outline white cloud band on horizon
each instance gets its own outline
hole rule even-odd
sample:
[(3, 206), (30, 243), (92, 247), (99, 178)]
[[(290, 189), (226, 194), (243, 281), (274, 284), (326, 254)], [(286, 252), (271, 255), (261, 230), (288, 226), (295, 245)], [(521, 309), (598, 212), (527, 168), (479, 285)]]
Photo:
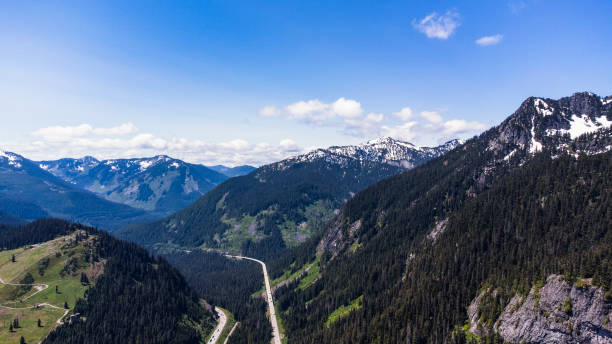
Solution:
[(138, 129), (131, 122), (127, 122), (115, 127), (107, 128), (95, 128), (88, 124), (83, 124), (75, 126), (56, 126), (41, 128), (33, 132), (33, 135), (49, 141), (61, 141), (77, 137), (81, 137), (94, 135), (99, 136), (107, 135), (111, 136), (120, 135), (125, 135), (135, 133)]
[[(283, 138), (276, 145), (265, 142), (249, 142), (241, 138), (220, 142), (209, 142), (201, 140), (176, 137), (169, 138), (149, 133), (140, 132), (133, 123), (128, 122), (116, 126), (106, 127), (96, 127), (86, 123), (70, 126), (52, 126), (36, 129), (31, 133), (32, 139), (24, 142), (0, 143), (0, 147), (13, 151), (35, 160), (48, 160), (70, 157), (94, 156), (99, 159), (130, 158), (166, 154), (189, 162), (210, 165), (222, 164), (232, 166), (247, 164), (259, 166), (284, 159), (290, 156), (308, 152), (290, 137)], [(317, 99), (298, 101), (285, 106), (266, 106), (259, 111), (260, 118), (279, 118), (309, 126), (334, 128), (343, 135), (366, 140), (383, 136), (388, 136), (412, 142), (419, 145), (436, 145), (450, 139), (476, 134), (488, 126), (480, 122), (461, 119), (445, 120), (443, 112), (437, 111), (421, 111), (415, 114), (410, 107), (403, 107), (389, 116), (378, 112), (365, 112), (360, 102), (356, 100), (342, 97), (328, 104)], [(337, 145), (345, 145), (343, 141)]]
[(234, 166), (247, 164), (259, 166), (272, 162), (281, 160), (289, 156), (305, 152), (297, 143), (287, 137), (275, 145), (263, 142), (251, 143), (243, 139), (237, 139), (221, 142), (208, 142), (200, 140), (181, 138), (166, 138), (147, 133), (139, 133), (137, 128), (131, 123), (126, 123), (110, 128), (97, 128), (85, 123), (80, 125), (70, 126), (53, 126), (37, 129), (31, 133), (34, 139), (28, 142), (1, 142), (0, 146), (3, 150), (12, 151), (34, 160), (51, 160), (69, 157), (76, 158), (86, 156), (93, 156), (101, 160), (108, 159), (144, 157), (164, 154), (193, 163), (200, 163), (206, 165), (215, 165), (219, 164)]
[(446, 140), (477, 133), (487, 128), (485, 124), (475, 121), (467, 121), (463, 119), (457, 119), (445, 120), (440, 111), (420, 111), (417, 118), (410, 107), (404, 107), (388, 116), (381, 113), (368, 112), (365, 116), (361, 103), (355, 100), (342, 97), (331, 103), (325, 103), (318, 99), (304, 100), (295, 102), (283, 107), (269, 105), (259, 110), (261, 117), (267, 117), (268, 109), (285, 109), (274, 115), (290, 120), (295, 120), (304, 124), (320, 127), (329, 127), (336, 128), (339, 133), (366, 140), (382, 136), (388, 136), (409, 141), (417, 140), (426, 142), (412, 142), (418, 144), (431, 144), (440, 143)]

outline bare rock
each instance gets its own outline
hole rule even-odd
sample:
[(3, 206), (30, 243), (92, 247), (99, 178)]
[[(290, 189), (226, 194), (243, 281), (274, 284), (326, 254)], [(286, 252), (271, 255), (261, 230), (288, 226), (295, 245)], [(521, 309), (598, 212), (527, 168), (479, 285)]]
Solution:
[(571, 285), (558, 275), (550, 275), (542, 288), (533, 287), (526, 298), (517, 295), (513, 297), (495, 324), (494, 329), (507, 342), (516, 343), (612, 343), (612, 322), (610, 318), (611, 303), (603, 300), (604, 291), (600, 288), (588, 285), (581, 286)]

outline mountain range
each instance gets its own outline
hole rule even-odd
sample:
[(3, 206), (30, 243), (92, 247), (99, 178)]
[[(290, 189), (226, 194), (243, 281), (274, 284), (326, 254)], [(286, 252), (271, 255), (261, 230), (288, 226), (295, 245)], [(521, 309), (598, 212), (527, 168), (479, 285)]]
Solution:
[[(465, 343), (496, 342), (604, 342), (612, 340), (612, 329), (609, 318), (612, 307), (612, 233), (610, 229), (611, 196), (612, 97), (602, 98), (584, 91), (558, 100), (532, 97), (525, 100), (517, 111), (500, 124), (447, 153), (413, 169), (370, 186), (347, 202), (310, 249), (287, 251), (288, 257), (272, 264), (271, 277), (298, 276), (282, 283), (275, 296), (290, 343), (382, 342), (426, 343), (431, 342)], [(304, 272), (295, 262), (304, 262), (316, 275)]]
[(164, 219), (148, 224), (138, 224), (122, 229), (115, 234), (120, 237), (144, 245), (170, 247), (176, 246), (224, 249), (260, 257), (276, 254), (286, 247), (295, 247), (319, 231), (334, 214), (341, 205), (362, 189), (382, 179), (398, 174), (452, 149), (461, 143), (457, 139), (434, 148), (418, 147), (406, 142), (389, 138), (382, 138), (354, 146), (336, 146), (325, 149), (319, 149), (258, 168), (248, 175), (229, 179), (186, 208)]
[(33, 161), (12, 152), (3, 152), (0, 156), (0, 193), (4, 195), (0, 200), (0, 223), (14, 224), (46, 217), (58, 217), (100, 227), (110, 231), (135, 222), (148, 221), (168, 215), (187, 206), (220, 183), (230, 177), (247, 173), (254, 168), (249, 166), (241, 166), (234, 168), (219, 165), (214, 168), (225, 171), (227, 175), (198, 164), (192, 164), (163, 155), (147, 158), (100, 160), (90, 156), (77, 159), (67, 158), (45, 161)]
[(110, 230), (114, 230), (130, 223), (151, 220), (156, 218), (145, 211), (103, 199), (92, 193), (65, 181), (40, 168), (37, 163), (17, 154), (8, 152), (0, 152), (0, 211), (22, 220), (29, 221), (40, 218), (51, 217), (62, 218)]
[(227, 176), (201, 165), (187, 163), (183, 161), (161, 155), (149, 158), (117, 159), (99, 161), (91, 157), (86, 157), (79, 159), (63, 159), (52, 161), (42, 161), (38, 163), (39, 167), (64, 180), (80, 188), (90, 191), (107, 200), (128, 205), (132, 207), (142, 209), (157, 216), (164, 216), (172, 213), (187, 206), (227, 178)]
[[(271, 330), (262, 293), (261, 266), (251, 261), (229, 259), (222, 253), (228, 251), (265, 260), (264, 275), (269, 276), (281, 338), (288, 343), (612, 343), (612, 98), (583, 92), (559, 99), (529, 97), (502, 123), (465, 142), (454, 140), (437, 147), (419, 147), (393, 138), (381, 138), (353, 146), (336, 146), (313, 151), (254, 169), (195, 166), (166, 156), (100, 161), (92, 157), (35, 162), (13, 153), (0, 152), (0, 221), (20, 226), (0, 225), (0, 270), (3, 278), (11, 277), (0, 296), (2, 303), (33, 303), (29, 312), (4, 307), (27, 321), (0, 336), (15, 341), (23, 333), (29, 340), (48, 343), (79, 342), (204, 342), (214, 326), (211, 302), (225, 308), (238, 325), (229, 343), (269, 343)], [(186, 278), (162, 259), (99, 230), (59, 220), (34, 220), (41, 217), (63, 217), (113, 230), (118, 237), (133, 241), (167, 257)], [(162, 219), (154, 220), (173, 206), (191, 196), (198, 200)], [(68, 315), (70, 320), (55, 329), (33, 325), (40, 314), (45, 324)], [(39, 290), (24, 298), (35, 283)], [(246, 174), (230, 178), (220, 172)], [(49, 283), (61, 286), (51, 293)]]

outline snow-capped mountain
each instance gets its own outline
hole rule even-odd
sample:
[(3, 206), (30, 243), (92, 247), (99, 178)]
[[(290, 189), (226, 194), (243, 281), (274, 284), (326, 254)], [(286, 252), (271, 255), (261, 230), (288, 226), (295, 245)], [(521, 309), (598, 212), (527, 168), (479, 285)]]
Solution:
[(22, 167), (23, 157), (17, 154), (9, 152), (0, 151), (0, 167), (5, 168), (17, 169), (21, 169)]
[(284, 248), (297, 245), (321, 230), (339, 207), (361, 190), (381, 180), (403, 172), (430, 159), (438, 156), (456, 147), (460, 142), (455, 140), (435, 148), (417, 147), (409, 143), (389, 138), (383, 138), (354, 146), (339, 146), (316, 150), (312, 152), (260, 167), (250, 174), (229, 179), (183, 210), (153, 223), (137, 225), (122, 229), (116, 233), (119, 237), (137, 242), (144, 245), (173, 244), (190, 247), (204, 245), (217, 248), (232, 250), (247, 246), (246, 252), (253, 255), (272, 254)]
[(92, 168), (100, 164), (100, 161), (95, 158), (87, 155), (86, 157), (75, 159), (66, 158), (53, 161), (44, 161), (39, 163), (39, 167), (68, 182), (73, 182), (75, 178), (77, 178), (81, 176)]
[(99, 161), (91, 157), (87, 157), (79, 159), (62, 159), (54, 161), (42, 161), (38, 163), (40, 167), (70, 183), (97, 194), (111, 201), (121, 203), (162, 215), (166, 215), (184, 207), (191, 203), (227, 178), (226, 176), (201, 165), (187, 163), (164, 155), (149, 158), (117, 159)]
[(108, 201), (75, 185), (67, 182), (40, 168), (39, 164), (15, 153), (0, 151), (0, 212), (27, 221), (45, 217), (58, 217), (100, 227), (107, 230), (112, 230), (130, 223), (151, 220), (155, 218), (143, 210), (130, 207), (126, 205)]
[(300, 163), (309, 162), (313, 162), (318, 160), (337, 165), (345, 165), (350, 161), (367, 162), (371, 162), (409, 169), (426, 161), (441, 155), (451, 150), (461, 144), (461, 140), (452, 140), (436, 147), (422, 147), (416, 146), (411, 143), (388, 137), (383, 137), (377, 139), (371, 140), (359, 145), (335, 146), (323, 149), (317, 149), (305, 154), (283, 160), (283, 161), (269, 165), (281, 169)]
[[(588, 154), (604, 152), (612, 148), (609, 135), (605, 135), (598, 139), (597, 132), (609, 130), (612, 125), (612, 97), (602, 98), (590, 92), (582, 92), (556, 100), (545, 98), (531, 97), (525, 100), (516, 112), (493, 130), (497, 132), (490, 138), (488, 150), (493, 151), (498, 160), (507, 161), (514, 158), (521, 159), (541, 151), (549, 151), (553, 154), (567, 153), (574, 154), (584, 153)], [(574, 140), (586, 134), (594, 134), (589, 143), (581, 143)]]

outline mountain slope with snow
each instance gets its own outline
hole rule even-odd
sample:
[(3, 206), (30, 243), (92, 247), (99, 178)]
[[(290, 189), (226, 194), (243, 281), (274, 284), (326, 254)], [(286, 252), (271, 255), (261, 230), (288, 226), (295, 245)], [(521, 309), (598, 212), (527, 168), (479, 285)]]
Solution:
[(149, 246), (200, 246), (225, 249), (260, 257), (277, 254), (284, 248), (297, 245), (318, 232), (341, 205), (362, 189), (380, 180), (400, 173), (433, 157), (441, 155), (459, 144), (456, 140), (434, 148), (417, 147), (409, 143), (389, 138), (384, 138), (355, 146), (333, 147), (317, 150), (258, 168), (248, 175), (229, 179), (185, 209), (154, 223), (131, 226), (118, 231), (118, 236)]
[(119, 159), (99, 161), (94, 158), (88, 157), (77, 159), (63, 159), (52, 161), (40, 161), (39, 166), (60, 178), (79, 187), (95, 193), (105, 199), (138, 208), (163, 216), (170, 214), (187, 206), (227, 178), (226, 176), (201, 165), (187, 163), (183, 161), (166, 156), (161, 155), (149, 158)]
[[(490, 334), (499, 329), (496, 322), (504, 308), (511, 314), (517, 309), (507, 302), (516, 295), (525, 297), (530, 289), (551, 274), (564, 274), (575, 281), (577, 277), (589, 279), (610, 291), (610, 216), (612, 133), (612, 104), (604, 98), (585, 92), (556, 100), (530, 97), (503, 122), (444, 155), (396, 176), (385, 179), (367, 188), (348, 201), (328, 225), (316, 247), (311, 245), (310, 250), (294, 251), (299, 257), (289, 261), (313, 262), (319, 254), (322, 258), (318, 277), (307, 288), (281, 287), (275, 296), (282, 301), (279, 311), (292, 343), (370, 342), (438, 342), (461, 343), (476, 339), (480, 342), (496, 342), (501, 338), (485, 338), (483, 328)], [(579, 334), (575, 325), (585, 323), (597, 332), (608, 314), (592, 320), (582, 315), (579, 322), (566, 323), (566, 317), (552, 316), (536, 307), (535, 311), (504, 325), (520, 338), (511, 342), (529, 341), (530, 330), (558, 333), (571, 339)], [(329, 326), (322, 326), (335, 312), (359, 298), (361, 307)], [(472, 312), (473, 327), (465, 327), (469, 305), (481, 293), (486, 295), (481, 306)], [(273, 278), (293, 269), (293, 265), (268, 271)], [(605, 328), (601, 333), (605, 339), (612, 338)]]
[(14, 153), (0, 151), (0, 211), (20, 219), (28, 221), (46, 217), (56, 217), (75, 221), (94, 226), (98, 226), (106, 230), (113, 230), (125, 225), (136, 222), (149, 221), (155, 218), (145, 211), (103, 199), (88, 191), (82, 189), (55, 176), (39, 167), (39, 164)]

